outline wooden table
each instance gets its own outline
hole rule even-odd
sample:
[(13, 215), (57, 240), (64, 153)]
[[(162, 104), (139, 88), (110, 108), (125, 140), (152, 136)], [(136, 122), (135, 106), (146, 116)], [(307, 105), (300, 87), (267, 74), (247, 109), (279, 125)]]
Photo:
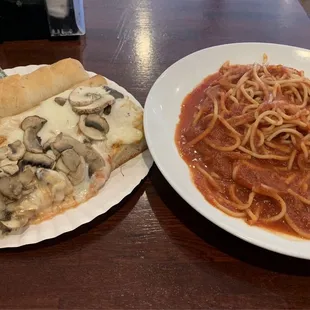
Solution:
[[(310, 263), (275, 254), (245, 243), (223, 231), (198, 214), (177, 195), (154, 165), (146, 181), (142, 182), (132, 194), (109, 212), (75, 231), (37, 245), (11, 250), (2, 250), (0, 254), (0, 308), (33, 309), (229, 309), (310, 309)], [(89, 0), (85, 0), (85, 10), (87, 26), (87, 36), (80, 41), (60, 42), (13, 42), (0, 45), (0, 66), (5, 68), (30, 64), (51, 63), (65, 57), (74, 57), (80, 59), (87, 69), (107, 76), (125, 87), (143, 103), (151, 86), (159, 75), (171, 64), (186, 55), (199, 49), (225, 43), (245, 41), (257, 41), (281, 43), (310, 48), (310, 21), (297, 0)]]

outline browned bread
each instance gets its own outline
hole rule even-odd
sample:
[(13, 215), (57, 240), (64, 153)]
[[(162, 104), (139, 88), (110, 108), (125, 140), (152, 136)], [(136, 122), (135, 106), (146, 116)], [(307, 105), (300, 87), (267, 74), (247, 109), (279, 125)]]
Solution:
[(0, 81), (0, 118), (15, 115), (30, 109), (37, 105), (42, 101), (60, 93), (78, 83), (90, 78), (80, 62), (74, 59), (68, 58), (51, 65), (42, 67), (31, 73), (24, 75), (15, 75), (5, 78)]

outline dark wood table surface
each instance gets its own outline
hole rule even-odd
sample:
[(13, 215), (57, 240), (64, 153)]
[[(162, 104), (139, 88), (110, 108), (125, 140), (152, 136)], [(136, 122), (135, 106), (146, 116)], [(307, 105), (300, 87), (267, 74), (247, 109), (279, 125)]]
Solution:
[[(121, 203), (106, 214), (70, 233), (36, 245), (0, 251), (0, 309), (24, 309), (310, 309), (310, 262), (275, 254), (248, 244), (230, 235), (203, 218), (181, 199), (166, 181), (154, 164), (148, 177)], [(48, 41), (20, 42), (8, 42), (0, 45), (0, 66), (4, 68), (30, 64), (51, 63), (66, 57), (73, 57), (81, 60), (87, 69), (107, 76), (125, 87), (144, 103), (148, 92), (156, 79), (167, 67), (187, 54), (206, 47), (232, 42), (255, 41), (280, 43), (310, 48), (310, 20), (297, 0), (84, 0), (87, 29), (87, 35), (79, 41), (52, 42)]]

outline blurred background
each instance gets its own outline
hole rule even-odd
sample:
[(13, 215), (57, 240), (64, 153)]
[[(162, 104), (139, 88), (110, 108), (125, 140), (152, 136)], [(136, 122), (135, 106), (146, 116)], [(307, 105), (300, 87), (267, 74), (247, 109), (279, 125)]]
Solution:
[(21, 40), (41, 39), (67, 37), (77, 37), (85, 34), (85, 26), (83, 0), (0, 0), (0, 42), (6, 41)]

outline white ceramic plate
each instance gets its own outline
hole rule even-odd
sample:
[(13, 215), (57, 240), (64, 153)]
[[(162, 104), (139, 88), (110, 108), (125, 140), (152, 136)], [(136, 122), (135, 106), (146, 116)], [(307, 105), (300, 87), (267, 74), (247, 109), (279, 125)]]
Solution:
[(144, 127), (149, 148), (157, 165), (167, 180), (180, 195), (185, 200), (194, 208), (205, 217), (220, 227), (240, 238), (261, 247), (280, 253), (301, 258), (310, 259), (310, 241), (302, 240), (288, 237), (255, 227), (251, 227), (241, 220), (230, 217), (220, 211), (208, 203), (193, 184), (186, 164), (179, 155), (174, 140), (175, 131), (179, 118), (181, 104), (185, 96), (191, 91), (207, 76), (217, 71), (224, 62), (229, 60), (234, 64), (251, 64), (255, 62), (262, 63), (263, 53), (267, 53), (270, 64), (281, 64), (305, 71), (305, 75), (310, 77), (310, 51), (300, 48), (282, 45), (259, 43), (240, 43), (212, 47), (191, 54), (172, 65), (160, 76), (153, 86), (147, 98), (144, 117)]
[[(91, 199), (75, 208), (69, 210), (37, 225), (31, 225), (21, 234), (13, 234), (0, 239), (0, 248), (5, 248), (18, 247), (24, 245), (36, 243), (48, 239), (56, 237), (66, 232), (74, 230), (81, 225), (91, 221), (98, 216), (106, 212), (133, 191), (133, 190), (147, 174), (153, 162), (152, 158), (148, 150), (123, 165), (119, 168), (112, 172), (111, 176), (99, 194)], [(36, 65), (30, 65), (23, 67), (19, 67), (3, 70), (9, 75), (18, 73), (23, 74), (29, 73), (40, 67)], [(132, 101), (139, 105), (139, 102), (128, 92), (113, 81), (108, 80), (108, 85), (123, 93), (129, 95)], [(90, 77), (96, 74), (92, 72), (89, 72)]]

